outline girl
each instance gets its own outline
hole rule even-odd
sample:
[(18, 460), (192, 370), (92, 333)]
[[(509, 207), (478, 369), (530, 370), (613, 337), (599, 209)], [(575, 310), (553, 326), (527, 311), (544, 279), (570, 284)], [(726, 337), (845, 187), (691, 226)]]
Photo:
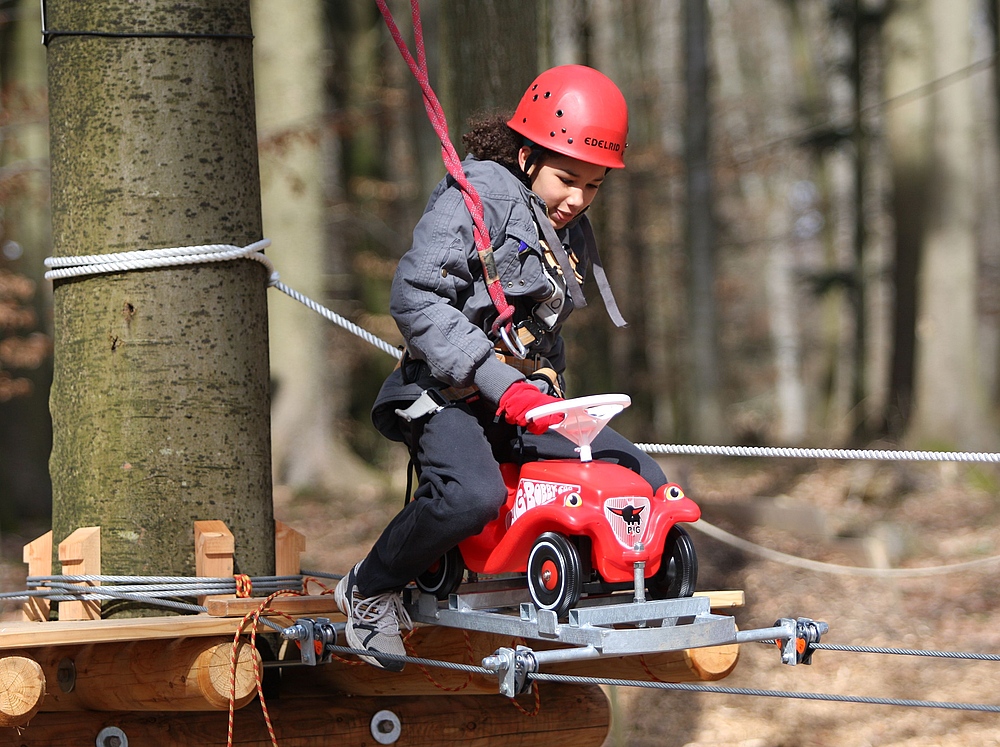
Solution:
[[(373, 653), (362, 658), (374, 665), (398, 671), (404, 663), (378, 654), (405, 655), (398, 627), (410, 625), (399, 591), (462, 540), (476, 534), (497, 515), (508, 496), (498, 463), (574, 457), (573, 443), (546, 430), (559, 416), (528, 422), (526, 412), (563, 396), (564, 344), (559, 330), (573, 309), (586, 304), (581, 285), (590, 269), (614, 323), (623, 326), (599, 258), (586, 212), (610, 169), (623, 168), (628, 125), (625, 99), (612, 81), (592, 68), (571, 64), (544, 71), (525, 92), (512, 118), (481, 121), (462, 139), (471, 155), (462, 163), (467, 178), (481, 196), (493, 255), (481, 259), (474, 244), (473, 222), (457, 183), (449, 176), (438, 185), (414, 231), (412, 247), (399, 262), (392, 286), (390, 310), (407, 344), (400, 366), (385, 380), (373, 409), (373, 421), (383, 435), (408, 444), (419, 479), (413, 498), (388, 525), (371, 550), (336, 587), (336, 602), (347, 617), (347, 644)], [(594, 457), (629, 466), (658, 490), (667, 480), (655, 461), (608, 427), (592, 443)], [(509, 324), (495, 325), (499, 312), (485, 279), (496, 274), (513, 315)]]

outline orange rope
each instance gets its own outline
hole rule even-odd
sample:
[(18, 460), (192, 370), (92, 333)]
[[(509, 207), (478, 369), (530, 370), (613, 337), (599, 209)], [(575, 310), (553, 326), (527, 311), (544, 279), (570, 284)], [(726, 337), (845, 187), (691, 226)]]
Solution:
[(236, 585), (236, 594), (237, 598), (249, 598), (253, 596), (252, 592), (253, 590), (251, 577), (245, 574), (236, 574), (234, 577)]
[[(250, 631), (250, 644), (256, 652), (256, 638), (261, 616), (267, 613), (285, 615), (269, 607), (270, 602), (278, 596), (304, 596), (302, 592), (291, 590), (283, 590), (275, 592), (263, 600), (256, 609), (244, 616), (234, 635), (230, 664), (230, 686), (228, 736), (227, 747), (233, 747), (236, 691), (237, 660), (239, 644), (245, 628), (252, 621), (253, 625)], [(265, 722), (273, 747), (278, 747), (277, 739), (266, 704), (262, 683), (262, 673), (258, 657), (253, 656), (255, 683)]]

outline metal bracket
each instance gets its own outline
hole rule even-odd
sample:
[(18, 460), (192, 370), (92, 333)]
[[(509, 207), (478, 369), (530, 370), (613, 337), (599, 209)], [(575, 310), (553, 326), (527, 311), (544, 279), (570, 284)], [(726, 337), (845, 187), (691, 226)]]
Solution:
[(505, 648), (500, 648), (491, 656), (484, 658), (482, 663), (484, 668), (497, 673), (499, 678), (500, 694), (510, 698), (529, 691), (531, 686), (528, 674), (538, 671), (538, 664), (533, 652), (528, 648), (519, 646), (516, 650)]
[(312, 666), (330, 661), (332, 652), (328, 648), (337, 645), (338, 635), (337, 628), (329, 618), (322, 617), (318, 618), (299, 618), (294, 625), (284, 629), (281, 633), (282, 639), (295, 641), (299, 644), (302, 664)]
[(776, 621), (775, 626), (787, 631), (787, 636), (782, 636), (778, 643), (782, 650), (781, 655), (782, 663), (793, 666), (800, 664), (810, 665), (814, 651), (813, 644), (819, 643), (822, 635), (829, 631), (829, 627), (827, 623), (801, 617), (796, 620), (785, 618)]

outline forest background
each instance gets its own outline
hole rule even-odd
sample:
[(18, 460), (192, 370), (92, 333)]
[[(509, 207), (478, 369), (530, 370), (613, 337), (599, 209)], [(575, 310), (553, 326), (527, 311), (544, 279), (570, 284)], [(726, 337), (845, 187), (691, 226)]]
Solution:
[[(532, 76), (553, 64), (582, 63), (598, 67), (618, 83), (631, 106), (627, 170), (610, 175), (592, 212), (606, 266), (630, 327), (615, 331), (598, 303), (576, 313), (567, 330), (570, 395), (626, 391), (635, 403), (615, 424), (637, 442), (996, 449), (1000, 384), (1000, 64), (996, 0), (427, 0), (421, 3), (432, 83), (444, 102), (454, 142), (476, 110), (511, 110)], [(445, 171), (416, 86), (370, 0), (258, 0), (252, 1), (264, 236), (284, 282), (394, 344), (401, 342), (386, 308), (391, 275), (430, 191)], [(47, 525), (50, 508), (48, 388), (51, 380), (51, 285), (41, 278), (49, 242), (46, 65), (37, 0), (0, 1), (0, 530)], [(338, 510), (361, 495), (380, 504), (397, 502), (406, 456), (372, 429), (367, 412), (392, 359), (276, 292), (269, 295), (272, 397), (272, 460), (276, 495)], [(983, 472), (981, 486), (992, 517), (998, 493), (995, 475)]]

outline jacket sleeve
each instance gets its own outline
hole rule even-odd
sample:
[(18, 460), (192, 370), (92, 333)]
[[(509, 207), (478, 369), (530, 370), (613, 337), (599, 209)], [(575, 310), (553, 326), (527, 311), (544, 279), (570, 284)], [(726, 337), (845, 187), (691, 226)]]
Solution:
[[(489, 400), (496, 402), (512, 382), (525, 378), (519, 372), (496, 359), (491, 341), (480, 325), (491, 309), (473, 236), (472, 221), (459, 188), (450, 188), (443, 191), (424, 214), (414, 230), (412, 248), (401, 258), (393, 280), (390, 303), (390, 310), (405, 340), (411, 356), (426, 361), (434, 377), (454, 386), (468, 386), (474, 383)], [(484, 199), (487, 228), (492, 232), (504, 222), (497, 206)]]

